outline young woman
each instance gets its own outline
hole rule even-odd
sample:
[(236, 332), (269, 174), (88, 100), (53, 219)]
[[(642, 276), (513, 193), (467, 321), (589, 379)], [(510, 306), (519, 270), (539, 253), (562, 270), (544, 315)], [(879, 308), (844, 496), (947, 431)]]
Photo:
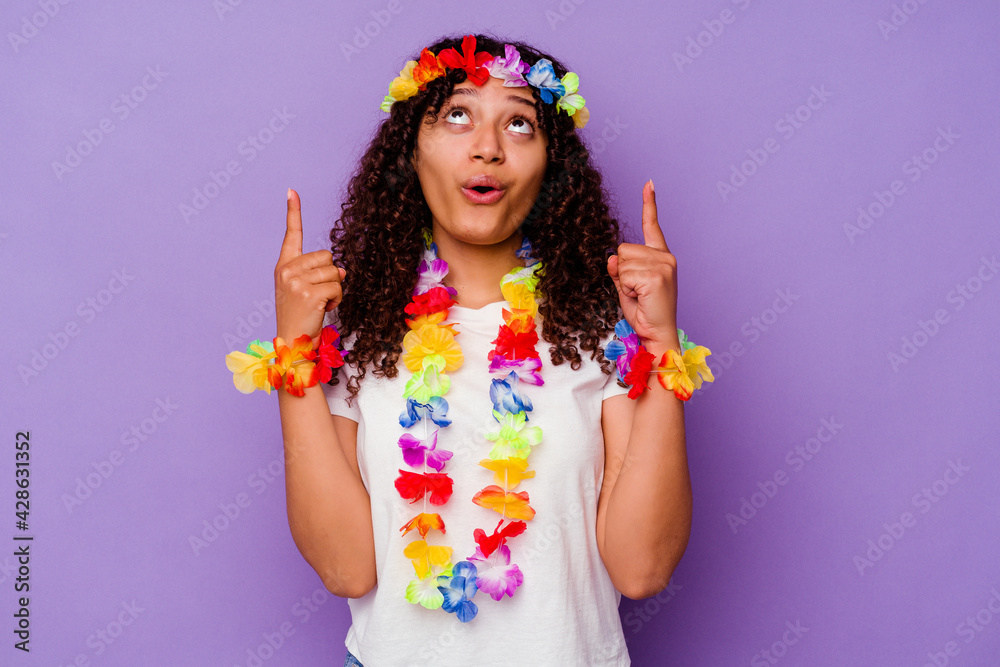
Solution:
[(624, 243), (578, 131), (590, 115), (576, 89), (579, 80), (555, 59), (525, 44), (469, 35), (429, 46), (396, 77), (381, 108), (390, 112), (361, 161), (331, 238), (332, 250), (302, 254), (300, 197), (289, 189), (285, 235), (275, 272), (278, 338), (319, 337), (326, 317), (342, 334), (346, 361), (329, 382), (278, 393), (286, 459), (287, 508), (291, 532), (300, 551), (332, 593), (348, 598), (353, 621), (346, 640), (349, 665), (630, 665), (617, 607), (621, 594), (637, 600), (665, 588), (688, 543), (692, 504), (684, 434), (681, 352), (692, 348), (676, 329), (676, 264), (658, 224), (652, 181), (642, 186), (642, 244)]

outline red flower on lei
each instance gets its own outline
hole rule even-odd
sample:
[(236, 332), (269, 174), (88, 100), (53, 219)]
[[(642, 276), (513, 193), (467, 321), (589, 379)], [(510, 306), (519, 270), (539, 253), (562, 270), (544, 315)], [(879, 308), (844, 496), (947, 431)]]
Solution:
[(644, 390), (648, 388), (648, 380), (655, 357), (640, 345), (632, 360), (630, 369), (624, 380), (625, 384), (631, 385), (628, 395), (630, 399), (636, 399)]
[(509, 325), (505, 324), (499, 326), (498, 337), (491, 343), (495, 344), (495, 349), (489, 352), (489, 360), (498, 355), (510, 360), (539, 357), (536, 347), (538, 340), (537, 331), (533, 328), (526, 331), (515, 332)]
[(429, 500), (432, 505), (442, 505), (448, 502), (452, 494), (453, 488), (453, 480), (447, 473), (428, 473), (420, 474), (399, 469), (400, 475), (395, 482), (395, 487), (402, 497), (414, 503), (424, 497), (425, 493), (429, 493)]
[(434, 287), (426, 292), (413, 296), (411, 302), (405, 306), (404, 311), (408, 314), (412, 315), (429, 314), (448, 309), (456, 303), (452, 298), (452, 295), (446, 287)]
[(321, 333), (318, 346), (316, 351), (318, 360), (317, 366), (320, 382), (326, 383), (330, 381), (333, 373), (333, 369), (343, 366), (344, 362), (342, 355), (336, 346), (339, 334), (333, 326), (325, 326)]
[(480, 549), (485, 557), (489, 557), (501, 544), (506, 538), (518, 536), (526, 530), (526, 523), (523, 521), (512, 521), (501, 530), (500, 525), (504, 522), (501, 518), (492, 534), (488, 536), (482, 529), (477, 528), (474, 532), (474, 538)]

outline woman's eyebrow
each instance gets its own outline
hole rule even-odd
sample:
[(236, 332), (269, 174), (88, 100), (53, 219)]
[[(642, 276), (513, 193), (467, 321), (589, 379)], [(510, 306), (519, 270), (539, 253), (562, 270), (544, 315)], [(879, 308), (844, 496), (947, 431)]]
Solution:
[[(503, 100), (525, 105), (534, 110), (535, 106), (533, 102), (523, 97), (515, 95), (507, 95)], [(468, 87), (466, 88), (459, 88), (453, 89), (453, 95), (467, 95), (479, 98), (480, 96), (479, 91), (474, 88)]]

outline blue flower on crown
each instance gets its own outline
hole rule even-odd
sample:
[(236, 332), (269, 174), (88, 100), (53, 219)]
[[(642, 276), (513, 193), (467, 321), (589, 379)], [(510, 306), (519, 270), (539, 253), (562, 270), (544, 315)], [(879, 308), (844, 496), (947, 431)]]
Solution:
[(543, 58), (537, 61), (531, 68), (525, 77), (529, 84), (537, 88), (543, 102), (547, 103), (551, 103), (565, 94), (565, 88), (563, 84), (555, 74), (551, 61)]

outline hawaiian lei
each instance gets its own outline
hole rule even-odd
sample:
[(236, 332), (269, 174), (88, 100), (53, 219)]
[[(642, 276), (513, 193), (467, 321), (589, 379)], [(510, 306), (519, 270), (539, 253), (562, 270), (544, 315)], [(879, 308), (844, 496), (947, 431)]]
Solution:
[[(490, 397), (496, 430), (484, 435), (495, 444), (480, 465), (493, 473), (492, 482), (474, 495), (471, 502), (502, 515), (490, 534), (478, 527), (473, 532), (476, 551), (464, 560), (452, 563), (453, 547), (426, 541), (431, 531), (447, 532), (439, 512), (428, 512), (428, 504), (439, 507), (450, 501), (454, 481), (444, 469), (454, 453), (439, 446), (440, 431), (451, 424), (445, 397), (452, 380), (445, 374), (461, 367), (464, 359), (453, 324), (445, 324), (456, 290), (443, 284), (449, 265), (439, 257), (429, 229), (422, 230), (425, 249), (410, 303), (405, 308), (409, 330), (403, 339), (403, 363), (412, 373), (402, 393), (407, 402), (398, 422), (406, 430), (422, 421), (422, 438), (407, 430), (398, 440), (404, 462), (413, 470), (400, 469), (394, 484), (399, 495), (410, 504), (423, 500), (421, 511), (400, 528), (404, 536), (414, 529), (418, 532), (402, 551), (414, 567), (416, 577), (405, 588), (405, 599), (412, 603), (456, 614), (462, 623), (475, 619), (479, 607), (471, 600), (480, 588), (497, 601), (512, 596), (525, 579), (505, 542), (523, 533), (535, 514), (526, 491), (512, 491), (522, 480), (535, 477), (527, 462), (532, 447), (542, 443), (542, 429), (526, 425), (533, 402), (521, 392), (519, 384), (543, 385), (535, 320), (539, 309), (534, 294), (544, 266), (533, 257), (527, 235), (516, 255), (526, 263), (507, 272), (499, 282), (506, 306), (493, 350), (488, 353), (489, 372), (500, 377), (491, 380)], [(284, 387), (292, 395), (303, 396), (305, 388), (331, 380), (333, 370), (345, 364), (337, 346), (340, 337), (333, 324), (323, 328), (314, 349), (308, 334), (296, 338), (290, 347), (278, 336), (271, 342), (252, 341), (245, 353), (234, 351), (225, 358), (236, 388), (243, 393)], [(628, 397), (636, 400), (648, 386), (648, 374), (655, 371), (662, 386), (686, 402), (704, 380), (715, 381), (704, 358), (712, 352), (689, 341), (683, 331), (678, 329), (683, 355), (672, 349), (663, 354), (656, 371), (651, 367), (655, 357), (645, 349), (633, 328), (623, 318), (615, 325), (615, 338), (604, 348), (605, 357), (615, 362), (619, 379), (629, 388)], [(438, 427), (431, 432), (428, 420)]]
[[(442, 471), (453, 453), (438, 446), (439, 433), (448, 426), (446, 394), (451, 382), (445, 373), (459, 368), (464, 361), (453, 324), (445, 324), (455, 291), (442, 283), (449, 266), (439, 257), (429, 230), (424, 229), (425, 249), (411, 303), (406, 306), (408, 332), (403, 340), (403, 362), (413, 373), (405, 388), (406, 407), (398, 420), (405, 429), (423, 421), (422, 440), (407, 431), (398, 439), (405, 463), (421, 472), (402, 470), (394, 485), (402, 497), (412, 503), (423, 499), (423, 509), (400, 529), (404, 536), (415, 528), (419, 534), (404, 548), (404, 555), (411, 560), (417, 577), (406, 586), (405, 597), (409, 602), (453, 613), (464, 623), (474, 619), (479, 609), (472, 599), (480, 589), (497, 601), (514, 594), (524, 577), (517, 564), (511, 563), (511, 552), (505, 541), (522, 533), (535, 514), (526, 491), (512, 492), (522, 479), (535, 477), (527, 468), (531, 447), (541, 443), (542, 433), (538, 426), (524, 426), (533, 403), (519, 389), (519, 380), (534, 385), (543, 384), (537, 347), (535, 290), (543, 265), (531, 257), (531, 246), (526, 236), (517, 254), (526, 264), (510, 271), (501, 279), (501, 291), (510, 309), (503, 308), (503, 323), (488, 355), (490, 373), (503, 377), (491, 381), (490, 394), (497, 429), (485, 436), (495, 444), (480, 465), (493, 473), (493, 481), (473, 496), (473, 503), (502, 514), (489, 536), (483, 529), (474, 529), (475, 553), (457, 563), (452, 563), (453, 547), (429, 544), (426, 539), (430, 530), (445, 533), (445, 523), (439, 513), (428, 513), (427, 502), (438, 507), (447, 503), (452, 493), (452, 478)], [(440, 428), (429, 432), (428, 419)]]
[(476, 36), (468, 35), (463, 37), (461, 54), (454, 48), (443, 49), (436, 57), (427, 47), (422, 50), (419, 61), (409, 60), (399, 74), (390, 84), (389, 91), (380, 106), (381, 111), (389, 112), (394, 102), (406, 100), (425, 89), (427, 83), (445, 74), (447, 69), (465, 69), (469, 80), (479, 86), (484, 85), (490, 76), (503, 79), (505, 87), (520, 87), (530, 85), (538, 89), (542, 101), (549, 104), (553, 103), (573, 118), (575, 127), (582, 128), (587, 124), (590, 113), (585, 107), (585, 99), (577, 93), (579, 86), (579, 76), (571, 71), (560, 79), (556, 76), (551, 60), (539, 59), (532, 67), (521, 61), (520, 54), (514, 46), (505, 43), (505, 56), (501, 58), (482, 51), (476, 52)]
[(626, 320), (622, 319), (615, 325), (615, 338), (604, 348), (605, 357), (616, 362), (617, 373), (622, 383), (630, 387), (629, 398), (636, 399), (648, 386), (649, 373), (658, 373), (657, 378), (665, 389), (673, 392), (678, 399), (685, 401), (689, 400), (695, 389), (700, 389), (703, 381), (714, 382), (714, 377), (704, 358), (711, 354), (710, 349), (690, 342), (682, 329), (677, 329), (683, 355), (671, 348), (663, 354), (659, 364), (653, 369), (654, 355), (647, 351), (638, 335)]
[(304, 396), (304, 389), (312, 386), (319, 382), (330, 382), (334, 369), (343, 365), (344, 361), (338, 348), (339, 333), (333, 325), (327, 325), (322, 330), (314, 348), (307, 333), (297, 337), (289, 347), (282, 337), (275, 337), (272, 342), (254, 340), (248, 346), (246, 352), (233, 351), (226, 356), (226, 367), (233, 372), (233, 383), (240, 392), (250, 394), (256, 389), (265, 390), (269, 395), (272, 388), (279, 389), (284, 386), (287, 392), (296, 396)]

